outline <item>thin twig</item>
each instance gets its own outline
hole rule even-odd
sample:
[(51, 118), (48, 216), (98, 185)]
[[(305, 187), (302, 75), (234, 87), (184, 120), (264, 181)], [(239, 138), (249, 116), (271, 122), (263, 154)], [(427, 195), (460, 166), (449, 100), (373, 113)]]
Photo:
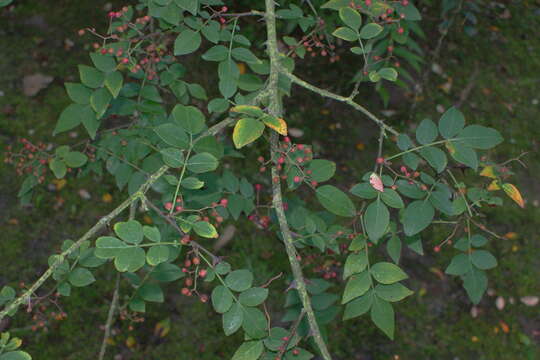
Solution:
[(293, 325), (287, 338), (287, 339), (281, 347), (276, 357), (276, 359), (280, 360), (287, 349), (289, 345), (289, 344), (296, 334), (298, 328), (305, 314), (305, 309), (302, 309), (302, 310), (300, 314), (293, 324)]
[(99, 360), (103, 360), (105, 355), (108, 342), (110, 337), (111, 329), (117, 307), (119, 295), (120, 275), (121, 274), (117, 274), (115, 288), (109, 310), (103, 339), (99, 355)]

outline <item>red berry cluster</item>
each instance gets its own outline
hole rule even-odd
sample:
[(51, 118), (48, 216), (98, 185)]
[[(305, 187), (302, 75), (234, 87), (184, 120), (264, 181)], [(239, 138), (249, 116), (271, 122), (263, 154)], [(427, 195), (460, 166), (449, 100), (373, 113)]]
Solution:
[(6, 163), (15, 165), (17, 175), (21, 176), (27, 174), (32, 174), (37, 178), (39, 183), (43, 183), (48, 170), (47, 164), (48, 164), (50, 157), (46, 152), (47, 145), (41, 142), (35, 145), (25, 138), (21, 138), (19, 141), (21, 147), (17, 152), (11, 144), (6, 147), (6, 156), (3, 161)]
[[(316, 31), (313, 33), (311, 33), (302, 37), (298, 44), (294, 45), (289, 45), (289, 50), (293, 51), (300, 46), (303, 46), (308, 53), (309, 53), (311, 57), (315, 57), (319, 56), (325, 58), (327, 57), (329, 62), (332, 63), (336, 62), (340, 60), (340, 56), (334, 53), (335, 45), (327, 42), (324, 34), (320, 31)], [(319, 23), (322, 29), (324, 25), (324, 20), (320, 19)], [(291, 56), (294, 58), (298, 56), (294, 51)]]
[(199, 257), (192, 252), (189, 252), (186, 257), (183, 264), (182, 270), (187, 276), (184, 281), (184, 287), (181, 288), (181, 294), (185, 296), (192, 296), (193, 294), (197, 295), (201, 302), (206, 303), (209, 299), (208, 295), (200, 293), (197, 289), (197, 281), (200, 277), (201, 279), (206, 277), (208, 271), (205, 269), (199, 269), (201, 261)]
[[(286, 180), (288, 176), (287, 175), (288, 170), (292, 167), (294, 167), (300, 171), (301, 175), (295, 176), (292, 181), (297, 184), (303, 182), (308, 182), (312, 187), (316, 187), (318, 184), (315, 180), (310, 180), (311, 170), (305, 168), (305, 165), (313, 159), (313, 155), (311, 147), (303, 144), (292, 144), (290, 137), (285, 137), (281, 143), (278, 152), (278, 158), (272, 160), (276, 163), (276, 167), (278, 171), (282, 172), (280, 176), (282, 180)], [(280, 180), (274, 177), (273, 182), (276, 183)]]

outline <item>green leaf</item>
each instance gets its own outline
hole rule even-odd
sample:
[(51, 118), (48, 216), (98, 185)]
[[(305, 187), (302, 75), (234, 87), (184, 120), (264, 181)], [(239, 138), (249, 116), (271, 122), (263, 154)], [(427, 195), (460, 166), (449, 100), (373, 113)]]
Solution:
[(115, 258), (114, 264), (117, 271), (122, 272), (134, 272), (138, 270), (144, 266), (146, 262), (146, 256), (145, 252), (142, 248), (132, 247), (118, 250), (117, 256)]
[(184, 29), (179, 35), (176, 39), (174, 45), (174, 55), (176, 56), (189, 54), (194, 52), (200, 47), (202, 39), (200, 33), (189, 29)]
[(347, 258), (344, 266), (343, 277), (345, 279), (351, 275), (363, 272), (366, 268), (368, 264), (368, 260), (367, 256), (365, 252), (361, 252), (356, 254), (350, 254)]
[(493, 268), (497, 266), (497, 261), (495, 257), (489, 252), (485, 250), (476, 250), (471, 253), (471, 260), (474, 265), (478, 268), (482, 270), (487, 270)]
[(348, 26), (353, 29), (358, 30), (360, 27), (362, 23), (362, 18), (360, 14), (355, 10), (349, 7), (344, 7), (339, 10), (339, 16), (342, 21)]
[(237, 105), (230, 109), (230, 112), (248, 115), (250, 117), (255, 118), (259, 118), (264, 116), (265, 114), (261, 108), (257, 106), (247, 105)]
[(327, 8), (328, 9), (336, 10), (340, 10), (341, 8), (349, 6), (350, 2), (349, 0), (330, 0), (322, 5), (321, 8), (323, 9)]
[(323, 207), (327, 210), (337, 215), (347, 217), (351, 217), (355, 215), (356, 211), (355, 206), (346, 194), (334, 186), (330, 185), (325, 185), (317, 188), (316, 193), (317, 198)]
[(437, 127), (433, 121), (429, 119), (424, 119), (419, 125), (416, 130), (416, 138), (419, 143), (423, 145), (433, 142), (437, 137), (438, 133)]
[(357, 274), (351, 276), (346, 285), (341, 303), (344, 304), (352, 300), (353, 299), (363, 295), (369, 290), (372, 284), (370, 273), (368, 271), (364, 271), (363, 273)]
[(223, 61), (227, 59), (229, 53), (228, 48), (222, 45), (217, 45), (212, 47), (202, 55), (202, 58), (207, 61)]
[(202, 181), (194, 177), (188, 177), (184, 179), (183, 179), (181, 184), (184, 188), (192, 190), (201, 189), (204, 185), (205, 183)]
[(458, 139), (467, 145), (473, 148), (486, 150), (494, 147), (502, 142), (503, 138), (497, 130), (478, 125), (471, 125), (464, 128), (458, 135)]
[(113, 56), (109, 55), (106, 55), (93, 52), (95, 53), (90, 53), (90, 56), (95, 67), (101, 71), (105, 73), (107, 73), (111, 72), (115, 70), (117, 65), (115, 61)]
[(199, 236), (207, 238), (217, 238), (218, 234), (214, 226), (211, 224), (205, 221), (198, 221), (193, 224), (193, 228), (194, 230)]
[(389, 211), (379, 197), (378, 199), (370, 204), (365, 211), (364, 220), (366, 231), (370, 240), (376, 242), (385, 234), (389, 224)]
[(194, 83), (186, 85), (188, 86), (189, 93), (195, 98), (201, 100), (207, 100), (208, 98), (205, 90), (201, 85)]
[(176, 5), (189, 12), (193, 15), (197, 15), (198, 10), (199, 6), (199, 0), (175, 0)]
[(347, 27), (339, 27), (331, 34), (336, 37), (350, 42), (358, 40), (358, 33), (355, 31)]
[(267, 319), (261, 310), (257, 308), (251, 307), (244, 307), (243, 310), (244, 313), (243, 318), (243, 322), (242, 326), (247, 336), (253, 339), (260, 339), (266, 337), (268, 333), (267, 330)]
[(84, 105), (89, 104), (92, 91), (88, 88), (81, 84), (77, 83), (72, 83), (66, 82), (65, 84), (66, 90), (70, 99), (76, 103)]
[(105, 78), (105, 85), (110, 92), (113, 97), (113, 98), (117, 98), (123, 85), (123, 78), (122, 74), (118, 71), (114, 71), (114, 72), (107, 74)]
[(478, 167), (478, 158), (477, 154), (474, 150), (462, 143), (458, 142), (451, 143), (447, 143), (446, 146), (449, 151), (450, 155), (457, 161), (471, 168), (476, 171)]
[(383, 31), (383, 27), (381, 25), (374, 23), (369, 23), (362, 27), (361, 31), (360, 32), (360, 38), (365, 39), (371, 39), (377, 36)]
[(96, 248), (95, 255), (99, 258), (104, 259), (108, 259), (116, 257), (119, 254), (120, 250), (127, 248), (126, 243), (114, 237), (108, 236), (99, 237), (96, 241)]
[(310, 162), (307, 168), (308, 171), (311, 171), (310, 177), (311, 179), (320, 183), (328, 180), (334, 176), (336, 169), (336, 164), (332, 161), (321, 159), (315, 159)]
[(386, 67), (388, 68), (383, 68), (377, 71), (378, 75), (384, 79), (395, 82), (397, 80), (398, 76), (398, 75), (397, 71), (393, 68), (390, 68)]
[(93, 109), (96, 113), (96, 118), (101, 118), (106, 112), (111, 100), (112, 100), (112, 96), (108, 90), (104, 88), (101, 88), (96, 90), (91, 94), (90, 103)]
[(61, 179), (65, 176), (67, 172), (67, 168), (64, 162), (58, 158), (54, 158), (49, 164), (49, 167), (52, 171), (57, 179)]
[(413, 202), (408, 205), (403, 214), (402, 220), (401, 220), (404, 227), (404, 231), (407, 236), (411, 236), (416, 234), (420, 232), (430, 225), (434, 217), (435, 213), (434, 209), (430, 202), (423, 200), (419, 200)]
[(4, 305), (5, 303), (14, 299), (16, 295), (16, 293), (14, 289), (8, 286), (3, 286), (0, 292), (0, 306)]
[(398, 263), (400, 258), (402, 245), (401, 241), (399, 237), (395, 235), (393, 235), (388, 241), (386, 247), (387, 251), (393, 262), (397, 264)]
[(162, 149), (160, 152), (162, 156), (162, 158), (165, 164), (173, 168), (179, 168), (183, 166), (184, 166), (184, 156), (182, 150), (175, 148), (170, 147), (168, 148)]
[(257, 306), (261, 304), (265, 301), (268, 296), (269, 291), (265, 288), (259, 287), (253, 287), (242, 292), (239, 297), (239, 301), (242, 305), (247, 306)]
[(240, 292), (244, 291), (248, 289), (252, 286), (253, 280), (253, 275), (250, 271), (245, 269), (237, 270), (230, 272), (225, 279), (226, 285), (232, 290)]
[(394, 335), (395, 322), (394, 315), (394, 311), (392, 305), (388, 302), (382, 299), (377, 296), (374, 296), (373, 303), (371, 307), (371, 313), (370, 311), (371, 318), (375, 325), (380, 329), (393, 341)]
[(76, 151), (69, 151), (64, 158), (66, 165), (73, 168), (77, 168), (82, 166), (86, 163), (88, 159), (86, 155), (80, 152)]
[(185, 106), (180, 104), (175, 106), (172, 112), (173, 117), (176, 123), (179, 125), (190, 134), (197, 134), (204, 130), (205, 124), (205, 116), (200, 110), (193, 106)]
[(83, 65), (78, 65), (81, 82), (88, 87), (93, 88), (98, 88), (102, 86), (105, 78), (104, 74), (100, 71), (95, 68), (89, 66)]
[(75, 104), (71, 104), (66, 108), (64, 109), (59, 118), (56, 126), (54, 130), (53, 135), (70, 130), (74, 128), (80, 124), (82, 119), (89, 116), (95, 118), (95, 115), (92, 109), (87, 105)]
[(232, 360), (255, 360), (259, 359), (264, 350), (263, 341), (247, 341), (242, 344), (236, 351), (233, 356)]
[(241, 327), (243, 320), (244, 312), (242, 308), (238, 303), (234, 303), (228, 311), (223, 314), (222, 320), (222, 324), (224, 331), (225, 335), (228, 336), (234, 333)]
[(150, 274), (151, 277), (156, 280), (162, 282), (172, 282), (184, 277), (186, 275), (182, 271), (180, 267), (176, 265), (168, 263), (162, 263), (157, 266), (154, 269)]
[(399, 194), (394, 190), (390, 188), (385, 188), (383, 192), (381, 194), (380, 192), (381, 199), (385, 204), (393, 208), (395, 208), (399, 209), (404, 207), (404, 203)]
[(237, 149), (241, 148), (246, 145), (258, 139), (264, 133), (265, 125), (261, 121), (251, 118), (244, 118), (239, 120), (236, 124), (234, 128), (233, 135), (233, 141)]
[(374, 295), (373, 297), (373, 293), (370, 289), (367, 293), (353, 300), (346, 305), (344, 311), (343, 320), (351, 319), (362, 315), (368, 312), (372, 306)]
[(161, 240), (161, 233), (160, 233), (158, 228), (151, 226), (144, 225), (143, 228), (143, 233), (146, 238), (151, 241), (156, 242), (160, 242)]
[(232, 55), (236, 60), (248, 63), (249, 64), (262, 64), (261, 60), (256, 57), (249, 49), (241, 47), (236, 48), (232, 49)]
[(117, 235), (123, 240), (129, 243), (134, 244), (139, 244), (143, 239), (143, 229), (141, 225), (138, 221), (134, 220), (130, 220), (126, 222), (119, 222), (114, 225), (114, 230)]
[(474, 304), (478, 304), (487, 288), (487, 278), (484, 271), (479, 270), (473, 267), (470, 272), (466, 273), (463, 277), (463, 285), (469, 297)]
[(465, 123), (465, 119), (463, 115), (460, 110), (455, 107), (451, 107), (443, 114), (439, 122), (439, 131), (442, 136), (446, 139), (452, 138), (458, 134), (464, 127)]
[(189, 140), (188, 136), (182, 127), (176, 125), (171, 123), (165, 123), (153, 129), (159, 137), (168, 144), (175, 147), (182, 149), (187, 149), (189, 146)]
[(375, 288), (375, 292), (378, 297), (386, 301), (392, 302), (396, 302), (401, 300), (413, 294), (413, 291), (410, 290), (403, 285), (399, 283), (395, 283), (390, 285), (384, 285), (378, 284)]
[(238, 80), (240, 75), (238, 67), (236, 63), (231, 59), (227, 59), (219, 64), (218, 68), (219, 82), (218, 86), (220, 91), (224, 98), (228, 99), (236, 93), (238, 84)]
[(148, 251), (146, 255), (146, 260), (148, 264), (152, 266), (156, 266), (168, 260), (169, 256), (169, 249), (167, 246), (163, 245), (155, 245), (157, 246), (152, 246)]
[(212, 304), (215, 311), (222, 314), (228, 311), (231, 307), (233, 303), (233, 294), (232, 296), (231, 291), (222, 285), (219, 285), (212, 290), (211, 296)]
[(8, 352), (0, 355), (0, 360), (32, 360), (32, 357), (27, 353), (23, 351), (11, 351), (13, 352)]
[(218, 160), (211, 153), (203, 152), (190, 157), (187, 163), (187, 169), (195, 173), (202, 173), (206, 172), (213, 171), (218, 167)]
[(71, 284), (72, 285), (76, 287), (83, 287), (88, 285), (92, 283), (96, 280), (92, 273), (87, 269), (79, 267), (77, 267), (70, 273), (68, 279)]
[(408, 278), (407, 274), (399, 267), (393, 263), (387, 262), (380, 262), (370, 267), (371, 274), (379, 283), (384, 284), (392, 284), (397, 282)]
[(469, 271), (471, 267), (469, 257), (465, 254), (459, 254), (455, 256), (454, 256), (445, 271), (446, 274), (453, 275), (463, 275)]
[(377, 197), (378, 193), (369, 183), (360, 183), (353, 186), (350, 191), (352, 194), (361, 198), (368, 199), (373, 199)]
[(229, 107), (229, 103), (226, 99), (220, 98), (215, 98), (217, 99), (212, 99), (208, 104), (207, 108), (210, 113), (221, 113), (227, 111)]
[(420, 153), (425, 160), (440, 174), (446, 168), (447, 164), (447, 158), (445, 153), (439, 148), (430, 146), (431, 147), (426, 147), (419, 150)]
[(164, 300), (164, 296), (163, 292), (161, 288), (158, 284), (152, 283), (147, 283), (138, 288), (136, 293), (139, 297), (145, 301), (162, 303)]

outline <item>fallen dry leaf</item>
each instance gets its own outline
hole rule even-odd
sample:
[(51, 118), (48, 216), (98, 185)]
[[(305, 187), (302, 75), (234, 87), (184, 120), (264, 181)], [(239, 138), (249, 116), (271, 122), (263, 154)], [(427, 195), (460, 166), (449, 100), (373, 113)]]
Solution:
[(527, 306), (534, 306), (538, 305), (539, 301), (539, 297), (537, 296), (525, 296), (520, 298), (521, 302)]
[(37, 74), (25, 76), (23, 79), (23, 93), (27, 96), (31, 97), (36, 95), (39, 91), (45, 88), (52, 82), (53, 78), (52, 76), (47, 76), (40, 73), (35, 73)]

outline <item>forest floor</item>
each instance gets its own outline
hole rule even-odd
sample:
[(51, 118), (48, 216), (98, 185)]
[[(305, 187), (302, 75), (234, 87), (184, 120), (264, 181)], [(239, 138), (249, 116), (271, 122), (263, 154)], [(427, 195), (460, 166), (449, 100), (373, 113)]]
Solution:
[[(460, 103), (468, 121), (498, 128), (504, 135), (506, 142), (490, 155), (501, 161), (529, 152), (522, 160), (528, 167), (512, 166), (517, 175), (515, 182), (528, 202), (524, 211), (508, 200), (505, 207), (488, 210), (492, 231), (507, 237), (503, 240), (492, 239), (489, 246), (499, 260), (499, 266), (489, 272), (489, 293), (474, 310), (458, 281), (442, 274), (453, 253), (451, 248), (435, 255), (432, 248), (447, 235), (449, 229), (439, 228), (424, 236), (424, 249), (428, 257), (405, 253), (403, 266), (414, 275), (409, 283), (415, 294), (397, 306), (397, 332), (395, 342), (390, 342), (366, 318), (330, 325), (330, 347), (336, 359), (403, 359), (444, 359), (479, 360), (534, 359), (539, 356), (540, 325), (539, 306), (528, 307), (519, 300), (524, 296), (540, 296), (539, 268), (540, 188), (540, 155), (538, 151), (540, 135), (540, 5), (535, 1), (505, 2), (493, 2), (479, 18), (476, 36), (466, 35), (459, 20), (443, 40), (440, 52), (435, 60), (431, 55), (440, 37), (437, 27), (441, 21), (437, 7), (432, 5), (422, 27), (428, 35), (424, 71), (430, 71), (425, 89), (411, 117), (411, 97), (401, 90), (396, 91), (387, 110), (395, 110), (387, 121), (401, 129), (411, 129), (424, 117), (436, 118), (438, 109)], [(69, 103), (62, 83), (76, 78), (76, 64), (87, 62), (88, 46), (76, 33), (83, 26), (105, 27), (105, 0), (41, 2), (22, 0), (13, 12), (0, 14), (0, 142), (6, 145), (23, 136), (35, 141), (54, 142), (51, 131), (61, 110)], [(122, 199), (113, 184), (69, 178), (66, 184), (53, 183), (36, 197), (32, 207), (20, 208), (16, 194), (21, 182), (10, 165), (0, 162), (0, 285), (31, 281), (46, 267), (48, 255), (59, 249), (63, 240), (80, 234)], [(109, 355), (122, 354), (124, 359), (205, 359), (228, 358), (238, 343), (238, 336), (223, 338), (219, 318), (208, 305), (180, 296), (178, 288), (170, 287), (164, 306), (150, 306), (144, 322), (130, 325), (128, 321), (117, 324)], [(66, 320), (50, 322), (47, 331), (33, 331), (26, 315), (19, 315), (9, 331), (24, 339), (24, 348), (39, 360), (66, 359), (94, 359), (103, 337), (102, 328), (112, 294), (112, 276), (101, 270), (95, 285), (76, 292), (58, 304), (68, 315)], [(373, 148), (375, 128), (340, 104), (324, 100), (324, 112), (315, 112), (323, 100), (299, 90), (297, 98), (287, 101), (290, 126), (304, 130), (303, 141), (315, 139), (324, 156), (339, 163), (342, 183), (350, 185), (354, 174), (363, 173), (373, 160), (373, 153), (362, 148)], [(288, 265), (271, 233), (255, 233), (252, 239), (231, 241), (229, 251), (236, 254), (230, 261), (250, 268), (268, 278)], [(347, 88), (347, 76), (335, 66), (313, 62), (299, 64), (306, 78), (312, 72), (321, 87)], [(50, 81), (35, 97), (23, 94), (23, 77), (38, 73), (51, 77)], [(384, 110), (377, 97), (370, 95), (358, 99), (377, 114)], [(156, 323), (170, 318), (170, 331), (165, 338), (155, 335)], [(499, 310), (495, 304), (498, 297), (504, 298), (505, 306)], [(278, 311), (280, 304), (269, 304)]]

